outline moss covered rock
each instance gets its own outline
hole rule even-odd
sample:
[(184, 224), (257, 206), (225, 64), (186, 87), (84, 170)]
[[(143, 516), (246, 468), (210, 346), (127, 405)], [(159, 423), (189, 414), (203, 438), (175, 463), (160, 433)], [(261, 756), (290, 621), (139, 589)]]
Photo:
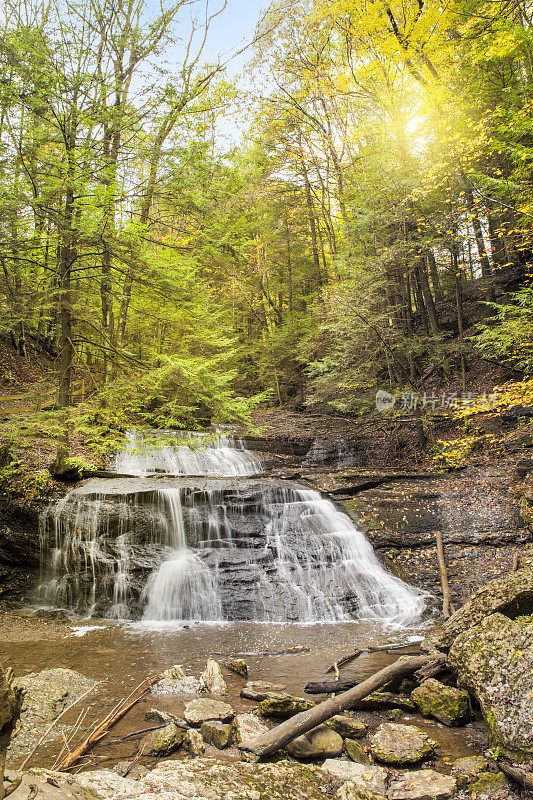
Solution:
[(340, 735), (326, 725), (320, 725), (315, 728), (302, 735), (295, 738), (286, 745), (286, 749), (293, 758), (304, 759), (334, 758), (341, 755), (343, 747), (343, 741)]
[(470, 786), (470, 793), (472, 797), (480, 797), (492, 799), (500, 798), (503, 800), (509, 797), (509, 783), (502, 772), (495, 773), (491, 772), (483, 772), (478, 775), (477, 780)]
[(334, 715), (325, 723), (343, 737), (347, 737), (354, 739), (363, 737), (366, 733), (366, 726), (359, 718), (346, 715)]
[(357, 763), (370, 765), (371, 762), (369, 756), (361, 745), (356, 741), (347, 737), (344, 741), (344, 750), (351, 760)]
[(159, 729), (151, 732), (142, 740), (142, 748), (143, 754), (151, 756), (162, 756), (169, 755), (180, 747), (184, 740), (186, 732), (173, 723), (170, 723)]
[(219, 749), (224, 749), (232, 743), (233, 730), (232, 726), (218, 721), (206, 721), (201, 725), (200, 732), (204, 741), (205, 742), (214, 746)]
[(487, 770), (488, 762), (481, 756), (474, 756), (456, 759), (452, 765), (452, 775), (457, 781), (458, 788), (463, 789), (467, 787), (478, 778), (480, 774)]
[(500, 613), (512, 618), (533, 613), (533, 570), (527, 562), (523, 568), (514, 573), (509, 573), (489, 582), (480, 590), (471, 596), (467, 602), (444, 623), (440, 634), (436, 637), (431, 637), (431, 644), (442, 650), (448, 650), (452, 645), (456, 637), (475, 626), (494, 613)]
[(433, 743), (424, 732), (413, 726), (390, 723), (382, 723), (370, 740), (372, 756), (385, 763), (396, 764), (415, 763), (431, 755), (433, 751), (432, 747)]
[(533, 624), (511, 620), (501, 614), (494, 614), (456, 638), (448, 656), (449, 665), (457, 672), (460, 684), (477, 697), (489, 731), (490, 744), (510, 757), (522, 760), (533, 758)]
[(464, 691), (448, 686), (434, 679), (429, 679), (424, 682), (411, 693), (411, 697), (423, 715), (433, 717), (448, 726), (458, 726), (466, 724), (470, 717), (470, 703), (468, 693)]
[(188, 729), (185, 734), (184, 743), (183, 743), (186, 750), (193, 756), (202, 756), (205, 752), (205, 744), (201, 733), (196, 729)]
[(248, 674), (248, 667), (247, 662), (243, 659), (236, 658), (229, 661), (225, 662), (225, 667), (229, 670), (241, 676), (246, 678)]
[(303, 698), (281, 693), (271, 693), (260, 702), (259, 707), (264, 716), (281, 718), (285, 719), (303, 711), (309, 710), (314, 707), (314, 703)]

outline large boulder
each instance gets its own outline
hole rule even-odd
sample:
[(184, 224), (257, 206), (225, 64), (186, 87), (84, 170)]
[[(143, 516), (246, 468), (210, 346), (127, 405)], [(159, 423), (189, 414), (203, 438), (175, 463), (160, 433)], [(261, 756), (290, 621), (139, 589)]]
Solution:
[(377, 792), (384, 795), (386, 792), (387, 770), (378, 766), (369, 766), (343, 760), (344, 759), (327, 759), (322, 766), (323, 771), (341, 781), (348, 781), (352, 782), (359, 788)]
[(420, 770), (400, 773), (393, 775), (387, 796), (391, 800), (446, 800), (454, 795), (456, 788), (456, 781), (453, 777), (441, 774), (431, 769)]
[(335, 794), (335, 800), (385, 800), (384, 795), (359, 786), (351, 781), (346, 781)]
[(457, 636), (448, 656), (448, 663), (457, 673), (460, 684), (478, 698), (488, 728), (490, 743), (512, 758), (524, 759), (533, 757), (533, 617), (514, 621), (500, 614), (493, 614), (477, 625)]
[(413, 726), (393, 723), (382, 723), (370, 739), (371, 751), (374, 757), (380, 761), (391, 764), (398, 764), (415, 763), (431, 755), (433, 751), (432, 745), (434, 744), (423, 731)]
[(304, 759), (335, 758), (341, 755), (343, 748), (343, 741), (340, 735), (326, 725), (320, 725), (315, 728), (296, 738), (291, 741), (286, 745), (286, 749), (293, 758)]
[(224, 722), (228, 722), (232, 720), (235, 714), (233, 708), (228, 704), (221, 701), (201, 698), (193, 700), (186, 704), (184, 714), (186, 720), (189, 725), (195, 726), (199, 726), (204, 722), (212, 720), (218, 720)]
[(509, 573), (489, 582), (480, 590), (473, 594), (467, 602), (445, 622), (440, 633), (437, 637), (431, 637), (431, 642), (437, 649), (449, 650), (457, 636), (475, 626), (492, 614), (499, 613), (510, 618), (526, 615), (533, 613), (533, 569), (528, 565), (514, 573)]
[(303, 698), (281, 693), (270, 693), (260, 702), (259, 706), (261, 713), (265, 716), (285, 719), (295, 715), (300, 712), (308, 710), (314, 707), (314, 703)]
[(195, 797), (204, 800), (260, 800), (266, 798), (273, 800), (324, 800), (330, 789), (330, 777), (318, 767), (283, 761), (275, 763), (256, 764), (236, 761), (230, 761), (204, 757), (185, 760), (168, 760), (160, 762), (156, 768), (137, 781), (121, 777), (108, 770), (85, 772), (72, 776), (57, 772), (50, 774), (57, 782), (68, 789), (70, 796), (81, 786), (89, 796), (105, 800), (140, 797), (146, 800), (190, 800)]
[(446, 685), (434, 679), (428, 679), (411, 692), (411, 698), (424, 716), (434, 717), (447, 726), (458, 726), (466, 724), (470, 717), (470, 700), (467, 692)]

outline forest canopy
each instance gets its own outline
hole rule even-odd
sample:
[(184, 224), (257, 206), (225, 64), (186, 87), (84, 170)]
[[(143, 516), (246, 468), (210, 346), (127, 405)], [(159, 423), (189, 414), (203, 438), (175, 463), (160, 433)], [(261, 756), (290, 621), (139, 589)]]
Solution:
[[(491, 358), (523, 376), (532, 370), (531, 290), (529, 286), (533, 222), (533, 8), (520, 0), (415, 0), (405, 3), (376, 0), (278, 0), (266, 10), (247, 49), (246, 80), (227, 74), (228, 58), (208, 63), (206, 43), (212, 21), (227, 12), (226, 3), (181, 0), (158, 10), (143, 0), (59, 0), (46, 4), (30, 1), (4, 6), (0, 35), (0, 243), (2, 326), (21, 356), (33, 341), (55, 359), (58, 408), (76, 401), (80, 381), (104, 407), (118, 407), (155, 426), (192, 427), (241, 419), (260, 401), (300, 406), (322, 403), (346, 413), (360, 413), (378, 389), (423, 391), (428, 375), (459, 376), (464, 391), (473, 359)], [(238, 144), (219, 134), (233, 125), (241, 132)]]

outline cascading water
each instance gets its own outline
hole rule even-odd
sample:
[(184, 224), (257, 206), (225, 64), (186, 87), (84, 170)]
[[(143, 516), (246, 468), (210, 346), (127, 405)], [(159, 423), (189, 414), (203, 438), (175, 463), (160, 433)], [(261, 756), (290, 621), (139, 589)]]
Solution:
[[(136, 468), (117, 457), (116, 472), (154, 473), (165, 464), (169, 467), (165, 477), (91, 481), (48, 508), (41, 521), (43, 572), (40, 596), (42, 602), (109, 617), (155, 621), (200, 620), (251, 620), (275, 622), (318, 622), (369, 618), (404, 625), (419, 620), (425, 605), (425, 595), (384, 571), (367, 540), (346, 515), (315, 491), (265, 480), (253, 481), (233, 478), (244, 468), (257, 473), (261, 462), (241, 447), (229, 447), (230, 440), (221, 437), (202, 450), (185, 453), (182, 444), (173, 455), (134, 455)], [(200, 466), (206, 475), (218, 463), (218, 479), (197, 480)], [(183, 476), (190, 469), (196, 480), (168, 477), (169, 473)]]
[(127, 434), (129, 448), (116, 455), (111, 465), (112, 469), (118, 473), (145, 476), (161, 473), (171, 475), (186, 475), (218, 477), (246, 477), (262, 472), (261, 462), (252, 452), (245, 450), (241, 440), (226, 434), (219, 433), (179, 432), (172, 435), (168, 432), (165, 436), (169, 443), (155, 448), (145, 444), (145, 437), (137, 431), (131, 431)]

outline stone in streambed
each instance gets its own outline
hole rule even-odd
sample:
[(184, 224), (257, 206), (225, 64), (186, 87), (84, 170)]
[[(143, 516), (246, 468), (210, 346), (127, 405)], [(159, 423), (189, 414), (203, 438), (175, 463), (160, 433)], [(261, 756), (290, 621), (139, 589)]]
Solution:
[(193, 676), (187, 676), (181, 665), (174, 665), (163, 672), (159, 681), (151, 687), (151, 693), (155, 695), (162, 694), (197, 694), (201, 689), (201, 685), (199, 680)]
[(378, 710), (392, 708), (398, 708), (407, 712), (417, 711), (416, 703), (409, 697), (391, 692), (377, 691), (358, 701), (352, 706), (356, 709), (365, 710)]
[(185, 735), (184, 741), (183, 743), (186, 750), (193, 756), (202, 756), (205, 752), (205, 744), (201, 733), (196, 729), (188, 729)]
[(371, 762), (369, 756), (361, 745), (353, 739), (347, 738), (344, 741), (344, 749), (346, 753), (352, 761), (362, 764), (367, 764), (368, 766)]
[(322, 770), (341, 781), (352, 781), (359, 789), (364, 789), (383, 794), (386, 793), (387, 770), (378, 766), (368, 766), (340, 759), (327, 759), (322, 766)]
[(495, 773), (491, 772), (483, 772), (478, 775), (477, 779), (470, 787), (470, 794), (474, 797), (480, 797), (497, 800), (498, 799), (506, 800), (509, 796), (509, 784), (505, 776), (502, 772)]
[(225, 681), (219, 663), (212, 659), (207, 659), (206, 668), (201, 674), (200, 679), (203, 680), (209, 692), (214, 694), (225, 695), (227, 694), (227, 686)]
[(202, 698), (193, 700), (186, 704), (184, 714), (187, 724), (198, 727), (204, 722), (212, 720), (218, 720), (224, 722), (228, 722), (232, 720), (235, 715), (233, 708), (228, 704), (224, 702), (216, 700)]
[(385, 800), (385, 796), (383, 794), (375, 792), (369, 789), (363, 788), (352, 782), (348, 781), (335, 793), (335, 800)]
[(437, 772), (430, 769), (393, 774), (387, 796), (391, 800), (446, 800), (454, 795), (456, 788), (456, 782), (454, 778)]
[(260, 702), (266, 698), (269, 694), (282, 692), (287, 687), (284, 685), (271, 683), (263, 681), (248, 681), (241, 691), (241, 697), (255, 701)]
[(247, 663), (244, 659), (240, 659), (236, 658), (229, 661), (225, 663), (225, 667), (231, 671), (241, 676), (246, 678), (248, 674), (248, 667)]
[(151, 732), (142, 740), (141, 746), (143, 755), (152, 756), (165, 756), (170, 754), (180, 747), (185, 737), (185, 731), (181, 729), (174, 723), (170, 723), (159, 729)]
[(343, 747), (343, 742), (342, 737), (326, 725), (320, 725), (302, 735), (297, 737), (288, 743), (285, 748), (293, 758), (304, 759), (333, 758), (341, 755)]
[(339, 714), (330, 718), (325, 724), (332, 728), (342, 737), (348, 737), (352, 739), (364, 737), (366, 730), (366, 725), (360, 720), (358, 718)]
[(470, 717), (470, 703), (468, 693), (464, 691), (446, 685), (431, 678), (426, 680), (418, 687), (411, 692), (411, 697), (423, 715), (433, 717), (448, 726), (458, 726), (466, 724)]
[(146, 720), (152, 720), (164, 722), (169, 724), (173, 723), (182, 728), (187, 729), (187, 722), (183, 719), (167, 711), (151, 708), (145, 715)]
[(456, 759), (452, 765), (452, 776), (456, 778), (457, 784), (460, 789), (463, 789), (476, 780), (481, 773), (487, 770), (488, 762), (481, 756), (473, 756)]
[(219, 749), (223, 749), (231, 745), (233, 730), (231, 725), (216, 721), (208, 721), (201, 724), (200, 732), (204, 742), (212, 745)]
[(312, 702), (300, 697), (296, 697), (282, 693), (270, 693), (265, 699), (260, 702), (259, 706), (261, 713), (265, 716), (281, 718), (285, 719), (293, 716), (303, 711), (313, 708), (315, 704)]
[(432, 742), (423, 731), (413, 726), (390, 723), (382, 723), (370, 740), (372, 755), (379, 760), (391, 764), (415, 763), (432, 754)]
[(256, 716), (253, 714), (237, 714), (233, 722), (235, 733), (236, 742), (239, 744), (260, 735), (268, 730), (267, 726)]

